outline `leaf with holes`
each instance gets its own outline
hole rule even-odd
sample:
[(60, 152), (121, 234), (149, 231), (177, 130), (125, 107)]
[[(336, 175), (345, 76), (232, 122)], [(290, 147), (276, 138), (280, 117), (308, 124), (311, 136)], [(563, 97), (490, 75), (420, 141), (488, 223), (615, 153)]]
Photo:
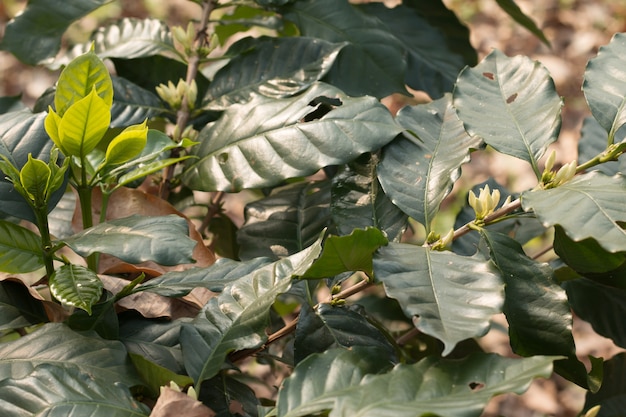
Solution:
[(545, 68), (538, 62), (522, 56), (511, 58), (495, 50), (474, 68), (466, 68), (460, 73), (453, 95), (453, 104), (468, 133), (482, 137), (486, 143), (501, 152), (529, 162), (537, 176), (541, 175), (537, 162), (545, 152), (549, 144), (556, 140), (560, 130), (562, 101), (556, 91), (554, 82)]
[(463, 257), (453, 253), (432, 251), (428, 248), (400, 243), (392, 243), (380, 249), (374, 256), (374, 272), (376, 279), (383, 283), (387, 295), (398, 300), (407, 317), (412, 318), (417, 329), (442, 341), (445, 346), (443, 354), (448, 355), (460, 341), (485, 334), (489, 328), (492, 315), (500, 312), (504, 301), (502, 280), (489, 263), (478, 257)]
[(247, 103), (234, 105), (224, 112), (221, 118), (201, 131), (198, 140), (202, 143), (192, 150), (197, 159), (189, 159), (181, 180), (188, 186), (197, 190), (238, 191), (242, 189), (274, 186), (288, 178), (309, 175), (326, 166), (345, 163), (363, 153), (378, 149), (393, 139), (401, 130), (387, 109), (373, 97), (351, 98), (336, 88), (324, 83), (317, 83), (302, 94), (288, 99), (273, 99), (256, 95)]
[(81, 266), (71, 264), (62, 266), (56, 270), (54, 274), (50, 277), (49, 284), (50, 290), (53, 296), (64, 305), (81, 308), (91, 315), (91, 306), (99, 300), (103, 289), (103, 283), (94, 271)]

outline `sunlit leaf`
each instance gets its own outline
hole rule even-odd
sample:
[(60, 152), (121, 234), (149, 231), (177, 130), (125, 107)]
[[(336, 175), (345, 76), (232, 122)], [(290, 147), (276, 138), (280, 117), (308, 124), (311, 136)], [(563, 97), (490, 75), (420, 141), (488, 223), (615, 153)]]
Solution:
[(53, 296), (63, 304), (80, 308), (91, 314), (91, 308), (94, 303), (98, 301), (102, 293), (103, 285), (96, 273), (82, 266), (70, 264), (59, 267), (50, 278), (49, 286)]

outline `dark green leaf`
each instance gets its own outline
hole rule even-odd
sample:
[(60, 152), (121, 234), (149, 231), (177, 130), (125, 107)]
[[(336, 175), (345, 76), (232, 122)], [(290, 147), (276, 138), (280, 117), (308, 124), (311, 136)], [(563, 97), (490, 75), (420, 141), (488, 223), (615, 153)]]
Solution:
[(622, 318), (626, 312), (626, 290), (601, 284), (585, 278), (566, 281), (563, 284), (573, 311), (584, 320), (590, 323), (597, 333), (614, 341), (616, 345), (626, 348), (626, 329), (623, 325)]
[(134, 366), (148, 390), (150, 395), (154, 398), (158, 397), (159, 393), (160, 387), (165, 386), (169, 386), (170, 382), (174, 382), (180, 387), (184, 387), (193, 384), (193, 380), (189, 377), (185, 375), (179, 375), (168, 369), (148, 360), (141, 355), (131, 353), (129, 354)]
[(425, 247), (396, 243), (381, 248), (374, 256), (374, 271), (376, 279), (383, 282), (387, 295), (398, 300), (407, 317), (412, 318), (415, 325), (419, 330), (442, 341), (445, 346), (444, 355), (449, 354), (460, 341), (477, 336), (482, 336), (489, 329), (491, 316), (501, 311), (503, 300), (503, 283), (490, 264), (479, 257), (463, 257), (453, 253), (432, 251)]
[(330, 277), (346, 272), (353, 271), (363, 271), (369, 276), (373, 276), (372, 265), (372, 254), (381, 247), (386, 245), (389, 242), (382, 232), (378, 229), (371, 227), (366, 229), (355, 229), (350, 235), (342, 236), (330, 236), (325, 242), (322, 254), (301, 278), (311, 278), (316, 279)]
[(146, 217), (134, 215), (126, 218), (113, 220), (95, 226), (65, 239), (65, 243), (82, 256), (86, 256), (99, 252), (110, 254), (130, 263), (139, 263), (150, 260), (154, 261), (162, 265), (175, 265), (193, 262), (192, 252), (197, 242), (188, 237), (188, 225), (185, 219), (177, 215)]
[(69, 3), (64, 1), (30, 0), (24, 12), (7, 24), (0, 48), (11, 52), (19, 59), (27, 64), (36, 65), (47, 59), (55, 56), (60, 49), (61, 37), (69, 25), (74, 21), (82, 17), (103, 5), (109, 2), (109, 0), (76, 0)]
[(601, 389), (596, 393), (588, 392), (583, 412), (587, 412), (591, 408), (597, 405), (601, 406), (597, 417), (619, 417), (623, 416), (626, 405), (626, 353), (619, 353), (610, 359), (604, 362), (604, 381)]
[(33, 232), (19, 225), (2, 220), (0, 220), (0, 271), (11, 273), (24, 273), (31, 272), (44, 267), (42, 243), (40, 237)]
[(299, 182), (287, 186), (275, 189), (268, 197), (248, 204), (244, 210), (245, 222), (237, 233), (237, 241), (240, 247), (239, 258), (245, 260), (266, 256), (276, 259), (298, 252), (312, 244), (323, 230), (329, 226), (330, 220), (329, 202), (330, 198), (330, 182)]
[(397, 117), (397, 121), (410, 132), (396, 139), (384, 148), (382, 159), (378, 167), (378, 177), (385, 192), (394, 203), (410, 216), (425, 226), (427, 233), (443, 199), (447, 196), (460, 175), (460, 165), (469, 161), (471, 148), (477, 148), (481, 143), (480, 138), (468, 136), (451, 105), (451, 96), (447, 96), (429, 104), (402, 108)]
[(283, 98), (297, 94), (307, 89), (312, 83), (321, 79), (333, 64), (343, 44), (334, 44), (320, 39), (303, 37), (279, 38), (262, 37), (253, 39), (249, 37), (241, 40), (230, 47), (227, 54), (236, 56), (217, 72), (203, 101), (211, 109), (227, 109), (231, 104), (246, 102), (255, 93), (274, 98)]
[(132, 292), (149, 291), (167, 297), (180, 297), (189, 293), (193, 288), (200, 287), (206, 288), (214, 292), (219, 292), (223, 291), (224, 287), (266, 265), (272, 262), (269, 258), (256, 258), (245, 262), (239, 262), (228, 259), (220, 259), (208, 268), (194, 268), (183, 271), (168, 272), (162, 275), (136, 287)]
[(562, 227), (569, 238), (576, 242), (589, 238), (593, 238), (606, 250), (610, 252), (626, 251), (626, 232), (618, 223), (626, 221), (626, 213), (623, 209), (626, 205), (626, 179), (621, 176), (609, 177), (596, 171), (577, 176), (568, 182), (554, 189), (527, 191), (522, 194), (522, 205), (525, 211), (533, 210), (538, 217), (546, 227), (558, 225)]
[[(401, 130), (388, 111), (374, 97), (350, 98), (331, 85), (316, 83), (303, 94), (287, 99), (273, 99), (256, 95), (247, 104), (231, 106), (218, 121), (201, 131), (198, 140), (203, 142), (193, 150), (198, 159), (189, 160), (183, 175), (183, 183), (196, 190), (212, 190), (235, 191), (248, 188), (273, 186), (288, 178), (312, 174), (324, 166), (344, 163), (363, 153), (377, 149), (392, 140)], [(331, 100), (334, 104), (323, 103), (324, 98)]]
[[(45, 131), (44, 126), (45, 113), (34, 114), (29, 111), (21, 111), (0, 115), (0, 154), (6, 156), (19, 171), (26, 162), (30, 153), (34, 158), (49, 162), (50, 153), (53, 143)], [(36, 219), (30, 205), (14, 189), (13, 185), (4, 179), (5, 175), (0, 175), (0, 211), (34, 223)], [(50, 211), (62, 197), (65, 190), (62, 186), (51, 198), (48, 205)]]
[(388, 29), (385, 24), (375, 17), (367, 15), (345, 0), (300, 0), (284, 8), (284, 16), (295, 23), (303, 36), (318, 38), (335, 43), (347, 42), (325, 80), (352, 96), (371, 95), (381, 98), (397, 92), (406, 93), (404, 83), (406, 66), (404, 46)]
[(221, 373), (214, 377), (202, 383), (201, 394), (198, 400), (210, 406), (211, 410), (218, 414), (216, 417), (237, 417), (243, 415), (239, 412), (233, 415), (232, 411), (235, 407), (247, 417), (252, 417), (263, 416), (256, 411), (260, 405), (260, 400), (250, 386), (250, 382), (242, 378), (245, 382), (240, 382), (235, 374)]
[(0, 407), (3, 411), (3, 416), (10, 417), (20, 417), (28, 415), (33, 415), (54, 417), (69, 416), (111, 417), (140, 417), (149, 415), (148, 407), (134, 399), (128, 387), (113, 379), (107, 379), (97, 374), (91, 374), (77, 366), (73, 365), (58, 366), (54, 364), (42, 364), (24, 378), (11, 378), (0, 381)]
[(20, 379), (29, 375), (38, 366), (46, 363), (61, 367), (71, 368), (77, 366), (84, 372), (96, 376), (102, 380), (121, 382), (128, 386), (136, 385), (140, 383), (129, 360), (123, 344), (117, 341), (108, 341), (88, 333), (84, 334), (75, 332), (62, 323), (49, 323), (30, 334), (12, 342), (0, 344), (0, 380), (8, 378)]
[(398, 240), (406, 229), (408, 216), (392, 203), (381, 187), (376, 174), (376, 170), (378, 162), (378, 156), (374, 154), (365, 154), (346, 166), (343, 171), (333, 178), (331, 193), (331, 215), (340, 235), (350, 234), (354, 229), (363, 229), (369, 227), (376, 227), (383, 231), (392, 242)]
[(597, 57), (589, 61), (585, 72), (583, 90), (592, 114), (608, 134), (608, 143), (621, 142), (624, 138), (616, 138), (615, 135), (620, 127), (626, 123), (626, 87), (623, 81), (626, 77), (626, 58), (624, 52), (626, 48), (626, 34), (620, 33), (614, 36), (609, 44), (600, 48)]
[(513, 0), (496, 0), (497, 4), (519, 24), (527, 29), (541, 40), (546, 46), (550, 47), (550, 43), (545, 36), (545, 35), (537, 26), (534, 21), (525, 14), (522, 11)]
[(41, 301), (34, 298), (30, 294), (26, 286), (20, 282), (6, 280), (0, 282), (0, 331), (20, 328), (48, 321), (45, 310)]
[(105, 294), (104, 300), (96, 303), (91, 306), (91, 314), (84, 310), (75, 310), (71, 316), (67, 319), (66, 323), (73, 329), (77, 331), (96, 331), (102, 338), (110, 340), (119, 340), (119, 320), (115, 308), (115, 303), (116, 299), (111, 292), (105, 290)]
[(64, 305), (81, 308), (91, 315), (91, 306), (100, 299), (103, 288), (103, 284), (97, 274), (89, 269), (79, 265), (70, 264), (61, 266), (55, 272), (50, 278), (50, 290), (53, 296)]
[(287, 291), (291, 285), (292, 277), (302, 275), (319, 255), (322, 243), (318, 240), (315, 244), (301, 252), (257, 269), (224, 288), (222, 293), (208, 302), (193, 322), (184, 324), (181, 333), (181, 342), (186, 371), (198, 384), (216, 375), (222, 367), (227, 355), (234, 350), (256, 347), (262, 344), (266, 336), (265, 329), (268, 322), (270, 308), (278, 295)]
[(572, 317), (565, 292), (553, 279), (553, 271), (547, 265), (537, 263), (526, 256), (520, 244), (504, 234), (492, 232), (482, 228), (481, 233), (490, 249), (491, 258), (500, 271), (505, 283), (505, 301), (503, 310), (509, 324), (510, 343), (514, 353), (526, 357), (537, 355), (562, 355), (569, 359), (555, 362), (555, 367), (563, 376), (588, 389), (598, 390), (601, 381), (594, 380), (594, 375), (588, 378), (585, 366), (577, 360), (572, 332)]
[(397, 361), (394, 347), (380, 330), (366, 319), (357, 307), (338, 307), (323, 303), (314, 310), (307, 306), (303, 306), (296, 329), (294, 347), (296, 364), (315, 353), (322, 353), (334, 348), (351, 349), (358, 346), (374, 348), (380, 350), (378, 361), (388, 362), (389, 366)]
[(549, 144), (556, 140), (561, 127), (561, 100), (556, 91), (554, 83), (546, 69), (538, 62), (522, 56), (510, 58), (495, 49), (477, 67), (464, 69), (459, 76), (454, 92), (453, 104), (470, 135), (478, 135), (489, 145), (501, 152), (529, 162), (537, 176), (541, 175), (537, 162), (545, 152)]
[(114, 93), (113, 105), (111, 109), (111, 127), (125, 127), (134, 124), (141, 124), (145, 119), (149, 119), (158, 115), (162, 112), (162, 107), (161, 102), (155, 94), (140, 87), (121, 77), (112, 77)]
[(626, 261), (626, 254), (622, 252), (615, 253), (611, 253), (603, 249), (596, 240), (590, 238), (575, 242), (567, 236), (562, 227), (555, 226), (554, 249), (557, 255), (568, 265), (577, 272), (582, 275), (590, 273), (594, 274), (608, 272), (616, 269)]
[(3, 114), (26, 109), (26, 106), (22, 103), (21, 98), (21, 94), (16, 96), (10, 96), (0, 97), (0, 114)]
[(523, 393), (535, 377), (547, 377), (551, 374), (553, 357), (538, 356), (525, 359), (504, 358), (494, 354), (475, 354), (462, 360), (451, 360), (429, 357), (413, 365), (398, 365), (389, 372), (383, 374), (362, 376), (366, 373), (357, 368), (373, 361), (362, 358), (363, 352), (341, 353), (331, 351), (321, 356), (314, 355), (299, 364), (293, 375), (284, 382), (278, 401), (278, 416), (283, 417), (293, 417), (317, 414), (328, 409), (341, 416), (356, 415), (364, 417), (412, 417), (426, 415), (437, 415), (453, 417), (478, 417), (491, 397), (504, 392)]
[[(430, 24), (429, 20), (419, 14), (415, 6), (401, 4), (393, 8), (389, 8), (381, 3), (367, 3), (358, 7), (369, 15), (376, 17), (385, 23), (388, 31), (401, 41), (404, 48), (407, 52), (407, 60), (408, 66), (405, 78), (406, 84), (415, 90), (425, 91), (433, 98), (440, 98), (447, 92), (451, 92), (459, 72), (464, 66), (471, 63), (464, 61), (463, 56), (459, 55), (452, 49), (447, 41), (445, 33), (441, 29)], [(456, 24), (460, 25), (457, 19)]]

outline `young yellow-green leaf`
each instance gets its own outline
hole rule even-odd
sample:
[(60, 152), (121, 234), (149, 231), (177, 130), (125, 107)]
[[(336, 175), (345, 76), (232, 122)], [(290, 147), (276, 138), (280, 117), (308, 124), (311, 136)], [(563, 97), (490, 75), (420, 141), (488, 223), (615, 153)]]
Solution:
[(99, 143), (110, 124), (110, 106), (97, 94), (95, 86), (88, 95), (75, 103), (70, 107), (62, 118), (59, 127), (59, 134), (61, 145), (61, 149), (67, 152), (66, 156), (78, 156), (83, 157), (92, 151)]
[(50, 278), (49, 283), (50, 290), (53, 296), (63, 304), (80, 308), (91, 314), (91, 308), (100, 298), (104, 285), (96, 273), (84, 267), (77, 265), (64, 265), (57, 270)]
[(47, 198), (49, 194), (48, 189), (50, 183), (51, 173), (50, 167), (43, 161), (33, 158), (31, 153), (28, 156), (28, 160), (20, 172), (20, 181), (27, 193), (31, 201), (34, 202), (37, 207), (45, 206)]
[(115, 165), (123, 163), (131, 159), (140, 154), (143, 149), (146, 145), (148, 132), (147, 121), (144, 121), (142, 124), (130, 126), (123, 131), (111, 141), (106, 151), (105, 162), (106, 165)]
[(72, 60), (62, 72), (57, 83), (57, 90), (55, 96), (55, 107), (59, 116), (63, 117), (66, 111), (75, 103), (89, 95), (94, 88), (98, 96), (103, 99), (104, 103), (110, 108), (113, 100), (113, 88), (111, 78), (106, 67), (102, 61), (94, 52), (91, 51)]
[(49, 105), (48, 110), (48, 114), (45, 119), (44, 123), (44, 127), (46, 132), (57, 147), (66, 155), (69, 153), (63, 148), (59, 134), (59, 127), (61, 123), (61, 118)]

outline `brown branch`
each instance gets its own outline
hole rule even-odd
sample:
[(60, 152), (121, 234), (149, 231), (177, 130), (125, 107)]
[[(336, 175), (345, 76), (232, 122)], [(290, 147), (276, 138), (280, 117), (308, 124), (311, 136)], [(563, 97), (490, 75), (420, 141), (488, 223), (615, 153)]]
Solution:
[(201, 225), (197, 229), (198, 233), (202, 235), (204, 231), (208, 228), (213, 217), (220, 212), (221, 208), (221, 203), (223, 198), (225, 194), (222, 190), (214, 194), (215, 195), (213, 199), (208, 207), (208, 210), (202, 221)]

